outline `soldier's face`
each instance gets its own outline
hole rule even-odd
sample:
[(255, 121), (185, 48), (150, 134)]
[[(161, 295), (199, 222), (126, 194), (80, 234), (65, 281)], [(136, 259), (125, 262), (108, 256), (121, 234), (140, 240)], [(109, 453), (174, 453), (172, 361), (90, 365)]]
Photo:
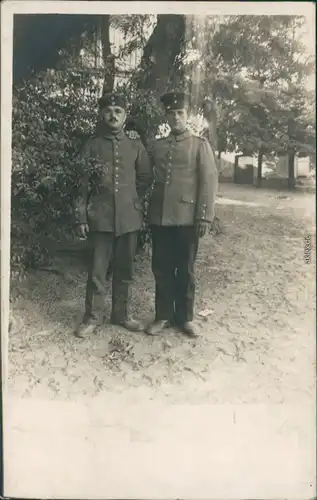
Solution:
[(169, 110), (166, 112), (167, 120), (172, 132), (182, 132), (186, 127), (188, 115), (187, 114), (187, 110), (185, 109), (177, 109), (175, 110)]
[(108, 106), (100, 110), (99, 115), (99, 119), (103, 121), (106, 126), (113, 131), (120, 131), (123, 126), (126, 119), (126, 114), (125, 110), (121, 107), (117, 106)]

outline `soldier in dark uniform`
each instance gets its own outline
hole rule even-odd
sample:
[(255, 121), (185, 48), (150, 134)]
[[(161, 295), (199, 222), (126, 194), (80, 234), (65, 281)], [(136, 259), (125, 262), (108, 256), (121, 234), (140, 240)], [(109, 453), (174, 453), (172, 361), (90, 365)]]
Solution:
[(198, 249), (199, 238), (206, 234), (214, 217), (214, 208), (218, 182), (218, 175), (214, 155), (209, 142), (205, 139), (194, 135), (186, 128), (187, 120), (187, 96), (183, 93), (170, 92), (161, 97), (171, 131), (169, 137), (157, 140), (151, 150), (151, 157), (154, 168), (154, 188), (149, 207), (149, 222), (151, 226), (153, 247), (152, 256), (152, 268), (156, 283), (155, 300), (156, 318), (146, 329), (147, 333), (153, 335), (160, 333), (163, 328), (174, 325), (190, 337), (199, 334), (193, 321), (194, 309), (195, 285), (194, 266)]
[(76, 220), (80, 236), (88, 239), (89, 255), (89, 266), (86, 293), (85, 314), (77, 335), (82, 336), (94, 330), (97, 324), (103, 321), (106, 286), (106, 274), (110, 259), (113, 258), (112, 304), (111, 322), (132, 331), (142, 331), (143, 326), (128, 314), (129, 293), (131, 281), (133, 277), (133, 266), (138, 234), (143, 222), (142, 199), (152, 182), (152, 171), (147, 153), (141, 141), (128, 138), (123, 129), (126, 118), (126, 103), (123, 96), (116, 94), (106, 94), (99, 101), (99, 116), (96, 135), (88, 140), (82, 149), (80, 156), (85, 168), (76, 203)]

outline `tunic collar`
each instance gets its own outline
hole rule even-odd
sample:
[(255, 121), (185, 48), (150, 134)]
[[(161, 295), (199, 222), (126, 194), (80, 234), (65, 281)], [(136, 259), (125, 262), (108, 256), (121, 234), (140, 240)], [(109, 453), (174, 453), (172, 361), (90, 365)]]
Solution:
[(109, 140), (119, 140), (117, 141), (123, 140), (126, 136), (123, 130), (123, 128), (119, 133), (115, 134), (111, 134), (111, 133), (104, 130), (102, 131), (100, 130), (99, 132), (101, 136)]
[(181, 141), (186, 139), (192, 136), (192, 135), (191, 131), (187, 130), (186, 129), (183, 133), (178, 135), (170, 134), (168, 138), (169, 138), (170, 141), (174, 140), (179, 141)]

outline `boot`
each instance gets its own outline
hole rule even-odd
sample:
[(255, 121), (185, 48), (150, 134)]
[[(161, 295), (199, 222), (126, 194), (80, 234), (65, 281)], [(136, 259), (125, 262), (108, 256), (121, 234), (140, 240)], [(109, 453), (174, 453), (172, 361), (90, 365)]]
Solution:
[(198, 330), (195, 324), (191, 321), (188, 321), (180, 325), (180, 330), (187, 335), (194, 338), (199, 336)]
[(144, 325), (142, 325), (142, 323), (135, 319), (130, 316), (129, 315), (126, 319), (120, 320), (119, 320), (115, 318), (111, 318), (111, 322), (113, 325), (117, 325), (122, 327), (129, 331), (134, 332), (140, 332), (144, 330)]
[(168, 320), (155, 320), (155, 321), (149, 324), (145, 330), (145, 332), (149, 335), (155, 336), (160, 334), (162, 333), (164, 329), (168, 328), (172, 325), (171, 324)]
[(85, 314), (83, 319), (81, 323), (75, 331), (75, 336), (79, 338), (85, 338), (89, 337), (92, 333), (94, 333), (97, 328), (99, 323), (95, 317), (91, 315)]

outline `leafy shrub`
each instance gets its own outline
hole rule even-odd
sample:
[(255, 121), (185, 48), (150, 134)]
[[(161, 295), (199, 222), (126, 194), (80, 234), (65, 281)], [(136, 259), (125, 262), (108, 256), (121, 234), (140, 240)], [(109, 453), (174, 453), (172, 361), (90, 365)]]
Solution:
[[(96, 121), (100, 76), (73, 70), (55, 71), (48, 70), (29, 79), (14, 89), (13, 98), (12, 141), (11, 246), (11, 268), (13, 273), (20, 273), (22, 269), (30, 267), (36, 268), (49, 263), (56, 242), (73, 236), (73, 200), (76, 195), (82, 168), (76, 155), (81, 145), (93, 132)], [(146, 146), (148, 137), (154, 137), (158, 126), (162, 121), (162, 114), (156, 103), (154, 95), (147, 92), (138, 92), (128, 84), (120, 86), (120, 91), (127, 95), (135, 121), (132, 127), (137, 130)], [(139, 236), (139, 249), (143, 249), (151, 237), (147, 225), (147, 200), (144, 201), (145, 222)]]
[(96, 117), (96, 102), (97, 82), (92, 76), (73, 72), (46, 72), (35, 76), (13, 90), (12, 141), (12, 182), (11, 205), (12, 269), (18, 260), (25, 267), (36, 267), (48, 262), (52, 245), (62, 235), (72, 234), (72, 200), (76, 192), (79, 180), (80, 169), (76, 160), (76, 153), (83, 142), (93, 131)]

